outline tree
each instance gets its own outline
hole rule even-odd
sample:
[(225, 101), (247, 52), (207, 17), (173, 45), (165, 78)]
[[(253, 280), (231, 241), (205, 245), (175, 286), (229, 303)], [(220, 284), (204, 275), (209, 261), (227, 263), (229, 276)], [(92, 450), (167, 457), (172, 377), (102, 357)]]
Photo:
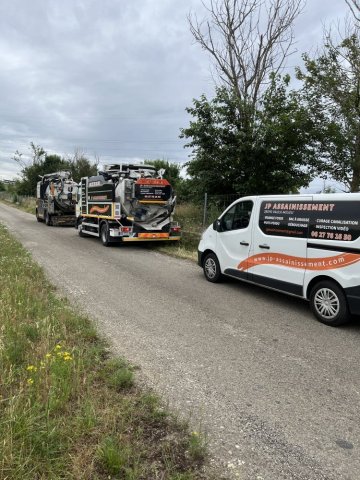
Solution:
[(306, 103), (316, 129), (316, 148), (318, 156), (322, 161), (320, 172), (327, 174), (345, 185), (346, 189), (354, 192), (360, 190), (360, 46), (358, 26), (353, 31), (337, 45), (332, 40), (330, 33), (326, 33), (324, 50), (321, 55), (312, 60), (306, 53), (303, 57), (305, 64), (305, 70), (297, 69), (297, 78), (303, 81), (302, 98)]
[(98, 162), (93, 164), (89, 160), (81, 150), (76, 150), (74, 156), (68, 160), (68, 166), (67, 168), (70, 172), (72, 177), (76, 182), (80, 182), (81, 178), (84, 177), (96, 175), (97, 171)]
[(209, 14), (209, 19), (199, 22), (196, 16), (188, 16), (190, 30), (195, 39), (205, 51), (209, 53), (214, 62), (215, 68), (221, 84), (225, 86), (233, 92), (239, 108), (243, 108), (245, 113), (242, 120), (247, 120), (254, 111), (264, 87), (269, 84), (268, 79), (271, 73), (277, 74), (280, 70), (291, 51), (293, 40), (292, 24), (301, 11), (305, 0), (209, 0), (208, 5), (203, 4)]
[[(190, 29), (195, 39), (213, 60), (218, 78), (215, 98), (209, 101), (204, 95), (198, 100), (194, 100), (193, 107), (186, 110), (196, 119), (190, 122), (190, 127), (181, 130), (181, 136), (192, 140), (186, 145), (192, 148), (192, 159), (188, 164), (188, 173), (196, 180), (200, 190), (215, 193), (286, 193), (308, 183), (311, 171), (305, 166), (306, 158), (301, 156), (305, 149), (303, 134), (287, 148), (288, 139), (284, 132), (298, 127), (298, 122), (304, 122), (304, 113), (294, 115), (298, 106), (294, 96), (288, 103), (286, 97), (286, 81), (280, 88), (279, 72), (290, 54), (293, 42), (292, 24), (304, 5), (304, 0), (209, 0), (207, 7), (204, 3), (210, 18), (200, 23), (195, 16), (189, 16)], [(274, 119), (269, 115), (271, 110), (276, 110)], [(291, 119), (293, 123), (287, 127), (285, 120)], [(275, 140), (271, 135), (275, 128), (277, 135)]]
[(21, 172), (21, 180), (17, 186), (17, 193), (21, 195), (26, 195), (35, 196), (37, 183), (40, 179), (40, 176), (62, 170), (67, 170), (69, 163), (58, 155), (54, 154), (49, 155), (44, 152), (39, 159), (34, 151), (32, 163), (24, 167)]
[(7, 190), (6, 189), (5, 185), (1, 180), (0, 183), (0, 192), (3, 191)]
[(23, 158), (23, 154), (16, 150), (13, 158), (21, 167), (21, 181), (16, 183), (16, 193), (23, 195), (35, 195), (37, 183), (43, 175), (60, 171), (69, 171), (72, 177), (76, 182), (80, 181), (81, 177), (95, 175), (97, 171), (97, 164), (92, 164), (81, 151), (75, 151), (73, 158), (66, 159), (56, 154), (48, 154), (42, 147), (31, 142), (30, 144), (31, 156), (30, 162), (26, 162)]
[(263, 97), (261, 104), (255, 113), (251, 134), (244, 129), (238, 107), (238, 97), (223, 87), (217, 88), (215, 98), (209, 101), (204, 94), (199, 100), (194, 100), (194, 107), (186, 109), (194, 118), (189, 127), (182, 130), (182, 137), (192, 139), (186, 146), (192, 148), (192, 159), (187, 165), (187, 172), (195, 182), (200, 194), (206, 191), (212, 194), (255, 194), (288, 193), (308, 184), (314, 171), (315, 159), (311, 145), (311, 137), (312, 125), (305, 109), (299, 102), (295, 92), (286, 93), (290, 78), (271, 75), (271, 83)]
[(351, 11), (354, 17), (357, 22), (360, 22), (360, 0), (345, 0)]
[(164, 176), (163, 177), (168, 180), (171, 185), (176, 188), (181, 179), (180, 175), (181, 169), (180, 165), (177, 163), (170, 163), (169, 161), (162, 159), (156, 159), (154, 160), (145, 160), (145, 164), (151, 165), (155, 167), (158, 172), (161, 168), (165, 170)]

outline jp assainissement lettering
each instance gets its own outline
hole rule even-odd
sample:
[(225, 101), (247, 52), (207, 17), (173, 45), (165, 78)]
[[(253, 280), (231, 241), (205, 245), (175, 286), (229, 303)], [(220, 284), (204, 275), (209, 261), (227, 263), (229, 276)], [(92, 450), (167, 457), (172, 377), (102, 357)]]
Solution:
[(328, 212), (326, 211), (332, 212), (335, 207), (335, 203), (269, 203), (265, 203), (264, 209), (266, 210), (299, 211), (319, 211)]

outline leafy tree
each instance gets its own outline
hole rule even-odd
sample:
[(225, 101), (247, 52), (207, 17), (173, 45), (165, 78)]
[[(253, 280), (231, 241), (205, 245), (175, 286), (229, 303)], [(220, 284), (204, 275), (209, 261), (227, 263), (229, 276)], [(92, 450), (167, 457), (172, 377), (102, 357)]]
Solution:
[(217, 88), (215, 98), (209, 101), (204, 95), (187, 110), (194, 118), (189, 127), (181, 130), (181, 136), (190, 140), (187, 146), (192, 148), (192, 160), (188, 164), (188, 172), (201, 194), (205, 191), (215, 194), (230, 193), (287, 193), (308, 184), (312, 174), (314, 159), (308, 144), (311, 134), (309, 120), (295, 93), (287, 96), (288, 77), (282, 79), (278, 76), (292, 50), (293, 40), (293, 24), (305, 4), (303, 0), (209, 0), (203, 3), (208, 17), (201, 22), (193, 15), (189, 16), (190, 30), (196, 41), (210, 57), (215, 68)]
[(55, 154), (49, 155), (45, 154), (39, 159), (33, 158), (33, 163), (23, 168), (21, 172), (21, 176), (22, 178), (18, 185), (17, 193), (21, 195), (30, 195), (34, 196), (36, 191), (36, 186), (41, 176), (61, 170), (66, 170), (68, 166), (68, 162), (60, 157), (61, 156)]
[(303, 81), (302, 98), (306, 104), (316, 129), (316, 150), (319, 158), (323, 159), (319, 173), (326, 173), (343, 184), (352, 192), (359, 191), (360, 187), (360, 51), (359, 28), (355, 27), (353, 31), (337, 45), (333, 43), (330, 34), (326, 34), (324, 52), (315, 59), (311, 59), (308, 55), (304, 55), (305, 70), (297, 69), (297, 78)]
[(163, 177), (167, 179), (171, 185), (175, 188), (177, 187), (181, 180), (180, 174), (181, 168), (179, 164), (175, 163), (170, 163), (169, 161), (162, 159), (156, 159), (154, 160), (145, 160), (145, 163), (155, 167), (158, 172), (161, 168), (165, 170), (164, 176)]
[(90, 162), (82, 153), (76, 152), (73, 158), (69, 159), (65, 159), (56, 154), (49, 154), (41, 147), (31, 142), (30, 146), (31, 152), (31, 159), (30, 163), (26, 163), (23, 159), (23, 154), (16, 150), (13, 158), (21, 167), (21, 181), (16, 183), (16, 192), (21, 195), (35, 195), (37, 183), (42, 175), (60, 171), (70, 171), (72, 177), (76, 182), (80, 181), (81, 177), (95, 175), (97, 169), (97, 165)]
[(89, 160), (82, 152), (76, 151), (74, 157), (67, 161), (68, 165), (67, 170), (69, 170), (74, 181), (79, 182), (83, 176), (84, 177), (96, 175), (97, 171), (97, 163), (93, 164)]
[(206, 191), (212, 194), (255, 194), (288, 193), (308, 184), (312, 177), (315, 160), (311, 147), (310, 149), (312, 125), (295, 92), (287, 93), (289, 78), (272, 75), (269, 87), (263, 97), (259, 107), (255, 111), (251, 128), (242, 121), (242, 110), (237, 109), (239, 100), (236, 94), (223, 87), (217, 88), (215, 98), (209, 101), (204, 94), (199, 100), (194, 100), (193, 107), (186, 109), (194, 118), (189, 127), (181, 130), (181, 136), (192, 140), (185, 146), (192, 148), (192, 160), (187, 163), (187, 172), (195, 181), (201, 194)]
[(0, 182), (0, 191), (5, 191), (6, 189), (5, 185), (1, 180)]

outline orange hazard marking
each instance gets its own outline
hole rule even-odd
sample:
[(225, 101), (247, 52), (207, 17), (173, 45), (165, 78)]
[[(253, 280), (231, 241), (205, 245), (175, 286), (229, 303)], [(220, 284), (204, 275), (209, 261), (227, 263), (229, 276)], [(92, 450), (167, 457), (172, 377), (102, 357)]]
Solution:
[(138, 236), (140, 238), (147, 238), (151, 239), (152, 238), (168, 238), (169, 236), (169, 234), (167, 233), (139, 233)]
[(136, 182), (137, 185), (148, 185), (161, 186), (165, 186), (170, 185), (168, 181), (165, 179), (145, 178), (139, 178)]
[(360, 254), (345, 253), (329, 257), (309, 258), (299, 257), (276, 253), (269, 253), (267, 254), (260, 254), (254, 255), (243, 261), (236, 267), (240, 270), (244, 271), (249, 269), (258, 265), (276, 265), (299, 269), (314, 270), (329, 270), (346, 267), (360, 261)]
[(108, 206), (100, 208), (102, 207), (95, 206), (91, 207), (90, 212), (90, 214), (96, 212), (101, 214), (105, 213), (109, 210), (110, 206), (111, 205), (106, 205)]

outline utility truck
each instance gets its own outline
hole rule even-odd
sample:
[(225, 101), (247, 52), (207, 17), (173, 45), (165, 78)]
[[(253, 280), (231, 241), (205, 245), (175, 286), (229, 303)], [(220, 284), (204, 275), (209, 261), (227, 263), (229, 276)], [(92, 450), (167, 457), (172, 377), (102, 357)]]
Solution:
[(103, 245), (108, 246), (111, 242), (179, 241), (181, 236), (179, 224), (173, 222), (173, 217), (176, 201), (176, 197), (169, 182), (163, 178), (164, 170), (157, 171), (153, 166), (142, 164), (108, 164), (95, 176), (81, 178), (78, 197), (76, 226), (81, 237), (88, 236), (93, 236), (101, 238)]
[(75, 209), (77, 193), (78, 188), (77, 183), (72, 180), (70, 173), (65, 170), (40, 176), (41, 180), (37, 183), (36, 200), (36, 217), (38, 222), (44, 221), (48, 225), (67, 224), (74, 225), (76, 220)]

